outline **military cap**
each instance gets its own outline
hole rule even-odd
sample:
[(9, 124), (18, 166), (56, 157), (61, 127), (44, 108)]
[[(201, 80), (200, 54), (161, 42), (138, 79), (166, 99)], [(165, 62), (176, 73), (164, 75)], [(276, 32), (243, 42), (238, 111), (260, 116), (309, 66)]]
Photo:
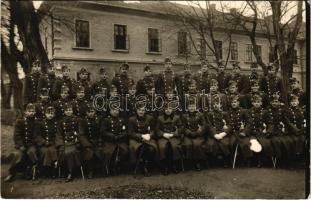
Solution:
[(64, 110), (73, 109), (73, 108), (72, 104), (68, 103), (67, 102), (64, 106)]
[(233, 63), (233, 69), (241, 69), (239, 63), (240, 62), (237, 62)]
[(230, 87), (235, 85), (236, 87), (237, 83), (237, 82), (233, 80), (230, 80), (228, 84), (229, 86)]
[(275, 64), (274, 63), (270, 63), (267, 65), (267, 69), (270, 71), (275, 69)]
[(105, 74), (106, 72), (106, 68), (105, 67), (101, 67), (99, 71), (99, 74)]
[(70, 68), (66, 65), (63, 65), (62, 67), (62, 71), (69, 69)]
[(292, 94), (291, 93), (289, 100), (292, 101), (296, 100), (299, 101), (299, 96)]
[(144, 73), (146, 71), (150, 71), (151, 69), (149, 65), (146, 65), (144, 68)]
[(168, 57), (167, 56), (164, 60), (165, 63), (170, 62), (171, 62), (171, 59)]
[(79, 85), (75, 88), (75, 92), (85, 92), (85, 88), (81, 85)]
[(86, 73), (88, 74), (88, 72), (84, 67), (80, 69), (79, 74)]
[(250, 82), (251, 86), (259, 86), (259, 80), (257, 79), (251, 79)]
[(65, 85), (64, 84), (61, 88), (61, 93), (68, 93), (69, 91), (69, 87), (68, 87)]
[(280, 96), (279, 92), (274, 92), (276, 93), (272, 94), (272, 101), (279, 101)]
[(216, 94), (212, 96), (212, 104), (217, 104), (221, 103), (221, 100), (220, 95)]
[(129, 69), (129, 67), (128, 63), (123, 63), (120, 67), (120, 69), (123, 68), (127, 70)]
[(55, 113), (55, 110), (54, 106), (48, 106), (45, 110), (46, 113)]
[(289, 80), (289, 83), (292, 85), (296, 83), (300, 83), (299, 82), (295, 77), (291, 77)]
[(211, 79), (211, 84), (210, 82), (211, 86), (217, 86), (218, 85), (218, 81), (215, 79)]
[(249, 78), (251, 79), (249, 80), (253, 80), (256, 79), (257, 81), (258, 77), (258, 73), (256, 71), (252, 71)]
[(252, 96), (252, 101), (261, 101), (262, 100), (262, 96), (258, 94), (256, 94)]
[(35, 110), (35, 105), (32, 103), (28, 103), (26, 107), (26, 110)]
[(208, 62), (204, 59), (202, 59), (201, 62), (201, 66), (206, 65), (207, 65)]
[(49, 95), (49, 89), (47, 88), (41, 88), (40, 93), (40, 95), (47, 96)]
[(258, 67), (257, 63), (256, 62), (252, 62), (254, 63), (251, 63), (251, 67), (249, 67), (253, 70), (257, 69)]

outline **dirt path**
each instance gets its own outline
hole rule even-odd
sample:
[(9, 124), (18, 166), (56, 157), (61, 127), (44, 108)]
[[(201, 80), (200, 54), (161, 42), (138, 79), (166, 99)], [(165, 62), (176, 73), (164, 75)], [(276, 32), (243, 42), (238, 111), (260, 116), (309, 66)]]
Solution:
[[(114, 187), (118, 187), (122, 190), (129, 186), (138, 187), (142, 185), (150, 188), (155, 187), (171, 188), (172, 191), (197, 191), (198, 197), (215, 198), (304, 198), (304, 191), (305, 183), (304, 170), (263, 169), (258, 169), (254, 168), (248, 169), (212, 169), (199, 172), (190, 171), (174, 175), (164, 176), (159, 174), (148, 177), (141, 177), (135, 178), (131, 175), (120, 175), (115, 177), (101, 178), (96, 178), (84, 181), (79, 178), (70, 183), (65, 183), (64, 180), (39, 180), (34, 182), (22, 180), (18, 180), (11, 183), (3, 183), (3, 179), (7, 166), (2, 166), (1, 195), (5, 198), (26, 198), (63, 197), (67, 193), (66, 199), (72, 196), (77, 198), (77, 195), (71, 195), (80, 192), (81, 194), (80, 198), (86, 197), (84, 192), (91, 191), (94, 199), (95, 191), (100, 191), (102, 197), (106, 197), (104, 194), (105, 190), (110, 190)], [(146, 192), (146, 197), (143, 193), (138, 197), (145, 198), (152, 198), (153, 196)], [(132, 196), (120, 196), (126, 198)], [(145, 192), (142, 190), (136, 190), (140, 192)], [(119, 196), (111, 196), (116, 198)], [(181, 195), (185, 198), (184, 194)], [(158, 196), (154, 196), (156, 199)]]

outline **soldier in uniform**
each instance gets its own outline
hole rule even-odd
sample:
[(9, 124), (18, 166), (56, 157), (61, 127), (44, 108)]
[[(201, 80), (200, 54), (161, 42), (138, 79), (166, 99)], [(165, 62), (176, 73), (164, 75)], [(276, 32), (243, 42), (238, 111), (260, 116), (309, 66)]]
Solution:
[[(249, 110), (250, 122), (250, 131), (248, 135), (250, 136), (250, 139), (256, 139), (253, 141), (258, 141), (260, 145), (261, 148), (255, 151), (255, 149), (251, 149), (250, 155), (246, 157), (250, 159), (252, 155), (255, 160), (257, 162), (257, 166), (260, 167), (261, 165), (261, 161), (262, 161), (267, 158), (269, 159), (273, 157), (274, 152), (272, 144), (270, 139), (270, 135), (268, 131), (267, 132), (268, 116), (268, 112), (262, 108), (262, 98), (259, 94), (255, 94), (252, 98), (252, 106)], [(247, 135), (247, 132), (244, 133)]]
[(54, 103), (56, 111), (56, 117), (55, 117), (57, 121), (61, 120), (65, 115), (64, 108), (65, 108), (67, 104), (71, 104), (71, 100), (69, 98), (69, 88), (65, 85), (63, 85), (61, 89), (60, 98), (61, 99), (56, 100)]
[(27, 178), (31, 178), (30, 174), (32, 173), (32, 178), (35, 179), (36, 175), (36, 168), (38, 161), (35, 144), (35, 119), (34, 121), (35, 113), (35, 106), (30, 102), (26, 107), (25, 112), (25, 116), (21, 119), (17, 119), (15, 126), (14, 135), (14, 141), (16, 152), (14, 152), (14, 157), (12, 160), (11, 165), (9, 169), (9, 174), (4, 181), (12, 181), (17, 171), (22, 167), (26, 166), (26, 174)]
[(85, 90), (85, 97), (88, 99), (90, 99), (91, 95), (91, 89), (90, 76), (90, 72), (88, 72), (85, 68), (81, 68), (81, 69), (77, 74), (77, 84), (83, 86)]
[(231, 133), (231, 126), (230, 126), (227, 113), (223, 112), (221, 109), (221, 100), (220, 96), (216, 94), (212, 97), (212, 101), (213, 109), (211, 112), (207, 112), (205, 113), (205, 117), (206, 121), (210, 122), (209, 127), (210, 138), (208, 140), (206, 145), (207, 149), (207, 153), (211, 153), (212, 152), (214, 156), (217, 156), (218, 160), (222, 160), (225, 167), (227, 167), (230, 161), (230, 156), (231, 152), (230, 151), (232, 147), (230, 146), (230, 142), (232, 139), (233, 135), (229, 134)]
[(276, 74), (276, 69), (275, 64), (271, 63), (267, 66), (268, 71), (268, 75), (262, 78), (262, 88), (261, 90), (266, 93), (268, 97), (270, 102), (273, 100), (273, 94), (279, 91), (282, 101), (285, 102), (284, 91), (284, 87), (282, 81)]
[(218, 81), (215, 79), (211, 79), (210, 84), (210, 93), (206, 94), (204, 94), (201, 98), (201, 103), (200, 103), (204, 111), (205, 111), (209, 110), (210, 112), (213, 108), (212, 103), (212, 97), (216, 95), (220, 97), (222, 108), (222, 110), (225, 110), (228, 106), (227, 107), (226, 97), (223, 93), (219, 92)]
[(78, 131), (79, 133), (78, 119), (77, 117), (73, 115), (73, 108), (71, 104), (67, 104), (64, 108), (64, 111), (65, 115), (63, 119), (59, 121), (57, 135), (58, 141), (60, 141), (57, 145), (57, 146), (59, 153), (59, 162), (61, 166), (65, 164), (67, 166), (68, 174), (66, 179), (66, 183), (73, 180), (73, 172), (74, 168), (79, 167), (81, 167), (81, 160), (79, 146), (80, 148), (79, 137)]
[(187, 62), (184, 66), (184, 70), (183, 74), (177, 77), (176, 78), (176, 83), (178, 94), (179, 95), (182, 97), (184, 97), (184, 94), (189, 92), (189, 86), (192, 79), (191, 75), (191, 71), (190, 67), (188, 63)]
[(82, 158), (84, 162), (84, 166), (88, 173), (87, 177), (90, 179), (93, 177), (93, 171), (95, 166), (98, 161), (101, 165), (102, 169), (104, 169), (106, 173), (108, 173), (108, 169), (106, 165), (105, 160), (104, 143), (103, 134), (100, 130), (100, 119), (96, 115), (95, 109), (90, 102), (87, 106), (86, 117), (79, 119), (79, 127), (80, 143), (83, 147), (82, 152)]
[(288, 129), (291, 138), (292, 138), (294, 146), (294, 153), (298, 156), (303, 154), (305, 149), (306, 135), (306, 121), (305, 110), (302, 109), (299, 105), (299, 96), (292, 95), (290, 98), (290, 105), (288, 109), (286, 111), (286, 117)]
[(154, 75), (152, 73), (150, 66), (146, 65), (144, 68), (144, 78), (138, 81), (137, 84), (137, 89), (136, 87), (137, 93), (138, 95), (143, 94), (145, 94), (146, 96), (148, 88), (155, 88), (155, 83), (156, 79)]
[(45, 88), (42, 88), (41, 91), (39, 91), (40, 98), (39, 99), (35, 104), (36, 110), (36, 114), (35, 116), (36, 120), (42, 120), (45, 116), (45, 112), (47, 107), (53, 105), (53, 104), (50, 100), (49, 93), (49, 89)]
[(232, 98), (237, 96), (239, 97), (239, 101), (237, 102), (240, 102), (240, 98), (241, 98), (238, 92), (238, 88), (237, 84), (238, 84), (236, 81), (232, 80), (230, 80), (228, 84), (228, 88), (227, 88), (225, 97), (226, 107), (225, 106), (224, 110), (229, 110), (231, 106), (231, 102), (230, 102)]
[(45, 112), (45, 116), (42, 121), (38, 122), (36, 128), (36, 143), (39, 148), (40, 163), (42, 168), (42, 171), (51, 176), (54, 178), (56, 175), (55, 170), (55, 166), (57, 166), (56, 162), (58, 158), (58, 154), (56, 146), (59, 142), (60, 144), (62, 142), (55, 139), (61, 139), (56, 137), (57, 133), (58, 122), (55, 118), (55, 108), (52, 106), (47, 106)]
[(40, 61), (36, 60), (31, 70), (31, 73), (27, 75), (26, 76), (24, 80), (23, 95), (24, 105), (27, 105), (28, 103), (32, 103), (36, 102), (37, 98), (38, 80), (39, 82), (40, 73), (40, 69), (39, 62)]
[(170, 58), (165, 58), (164, 63), (164, 70), (159, 76), (156, 82), (156, 93), (159, 94), (166, 94), (168, 91), (177, 89), (176, 88), (176, 78), (173, 70), (172, 69), (172, 63)]
[[(230, 141), (231, 151), (233, 153), (235, 144), (239, 145), (242, 154), (245, 162), (246, 161), (252, 157), (252, 153), (249, 147), (250, 137), (249, 138), (250, 128), (250, 123), (249, 116), (247, 110), (241, 108), (240, 105), (240, 99), (238, 95), (234, 96), (232, 96), (230, 100), (230, 107), (227, 113), (228, 115), (228, 123), (231, 127), (231, 131), (230, 133), (232, 136)], [(237, 151), (238, 146), (236, 146), (236, 150), (234, 151)]]
[(225, 91), (227, 87), (228, 80), (228, 76), (225, 72), (225, 68), (223, 64), (223, 61), (220, 61), (218, 64), (218, 68), (216, 76), (214, 77), (218, 82), (219, 90), (221, 93), (225, 93)]
[(292, 77), (291, 79), (290, 77), (289, 84), (289, 97), (293, 95), (300, 97), (299, 98), (299, 106), (306, 106), (306, 96), (305, 92), (301, 89), (301, 86), (298, 80), (294, 77)]
[(55, 75), (54, 66), (52, 64), (48, 64), (47, 69), (47, 73), (45, 73), (41, 74), (41, 75), (38, 82), (38, 87), (37, 92), (39, 95), (42, 88), (47, 88), (49, 91), (49, 96), (51, 100), (54, 100), (54, 97), (52, 95), (53, 86), (56, 79)]
[(89, 101), (85, 95), (85, 88), (83, 86), (79, 85), (75, 88), (76, 92), (76, 97), (77, 98), (73, 99), (72, 104), (74, 112), (74, 115), (78, 117), (79, 118), (84, 118), (86, 116), (87, 106), (87, 105)]
[(241, 70), (238, 62), (234, 62), (236, 63), (233, 63), (233, 74), (228, 76), (228, 78), (227, 80), (229, 85), (230, 81), (235, 81), (237, 85), (237, 92), (240, 94), (245, 94), (247, 91), (247, 87), (245, 87), (245, 83), (247, 82), (247, 77), (245, 75), (241, 75), (240, 70)]
[(181, 140), (183, 129), (181, 120), (179, 116), (175, 114), (171, 104), (169, 102), (165, 102), (164, 109), (164, 113), (158, 117), (156, 130), (158, 141), (159, 155), (159, 159), (162, 170), (164, 175), (168, 175), (169, 166), (171, 166), (174, 173), (178, 173), (177, 164), (182, 158), (181, 144)]
[(157, 149), (157, 144), (155, 140), (155, 119), (151, 116), (146, 114), (145, 105), (141, 104), (138, 104), (135, 116), (130, 117), (128, 124), (128, 129), (130, 140), (129, 139), (130, 162), (134, 164), (135, 162), (135, 174), (139, 164), (141, 164), (141, 167), (145, 176), (149, 176), (148, 163), (146, 162), (154, 162), (156, 157)]
[(188, 104), (188, 112), (182, 115), (182, 122), (184, 125), (184, 137), (182, 141), (182, 145), (184, 149), (185, 158), (193, 163), (196, 170), (200, 171), (202, 162), (205, 160), (205, 153), (203, 147), (202, 149), (202, 144), (203, 144), (205, 140), (206, 126), (204, 116), (203, 114), (197, 111), (197, 106), (196, 101), (191, 100)]
[(130, 77), (128, 75), (129, 65), (126, 63), (125, 63), (120, 66), (120, 72), (116, 74), (114, 78), (113, 78), (111, 83), (117, 87), (117, 90), (120, 95), (126, 95), (128, 92), (128, 86), (130, 81)]
[(271, 105), (268, 108), (269, 119), (267, 132), (272, 135), (271, 136), (271, 142), (273, 146), (275, 154), (274, 156), (280, 161), (283, 163), (281, 164), (287, 164), (287, 159), (293, 154), (291, 154), (294, 150), (292, 141), (288, 135), (287, 127), (285, 126), (286, 122), (285, 108), (279, 100), (280, 96), (278, 92), (273, 94), (272, 99)]
[[(107, 103), (109, 98), (110, 88), (110, 84), (108, 80), (107, 79), (107, 73), (105, 68), (103, 67), (99, 70), (100, 79), (92, 85), (91, 89), (92, 93), (92, 97), (95, 102), (96, 102), (97, 106), (96, 111), (99, 118), (104, 118), (108, 116), (107, 107)], [(97, 98), (97, 95), (101, 95), (101, 96)]]
[(55, 81), (54, 86), (53, 84), (53, 89), (52, 93), (55, 99), (59, 99), (60, 97), (61, 89), (63, 85), (66, 85), (69, 89), (69, 98), (72, 99), (74, 97), (73, 92), (73, 87), (75, 84), (75, 80), (69, 77), (70, 70), (67, 65), (63, 65), (62, 68), (62, 77), (57, 78)]
[(120, 164), (124, 164), (124, 161), (127, 160), (129, 150), (128, 149), (128, 136), (126, 123), (125, 119), (121, 118), (120, 115), (119, 107), (115, 105), (110, 105), (110, 114), (107, 118), (102, 121), (100, 130), (103, 135), (104, 133), (105, 144), (104, 144), (106, 152), (106, 161), (111, 170), (112, 174), (116, 174), (119, 170)]
[(209, 73), (209, 69), (206, 61), (204, 59), (201, 63), (201, 68), (198, 74), (195, 78), (196, 81), (198, 86), (198, 90), (203, 93), (203, 90), (205, 94), (208, 94), (210, 91), (210, 85), (211, 75)]
[(135, 115), (136, 111), (135, 104), (136, 106), (136, 86), (134, 81), (132, 79), (129, 83), (129, 90), (127, 96), (122, 98), (122, 103), (125, 110), (124, 114), (120, 116), (128, 119), (132, 116)]
[(184, 113), (187, 112), (187, 107), (189, 102), (196, 104), (198, 110), (200, 110), (198, 106), (199, 106), (201, 100), (202, 94), (199, 94), (197, 88), (197, 82), (193, 79), (192, 79), (189, 84), (189, 88), (187, 92), (183, 95), (185, 96), (181, 96), (181, 100), (182, 106)]

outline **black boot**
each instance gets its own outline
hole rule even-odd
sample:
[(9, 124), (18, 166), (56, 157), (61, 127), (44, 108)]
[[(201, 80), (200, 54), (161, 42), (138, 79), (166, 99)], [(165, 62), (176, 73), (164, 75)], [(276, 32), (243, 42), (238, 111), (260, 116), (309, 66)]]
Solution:
[(178, 164), (178, 161), (173, 161), (172, 164), (172, 172), (176, 174), (179, 173), (178, 166), (177, 168)]
[(72, 174), (73, 173), (69, 172), (66, 179), (66, 182), (71, 182), (73, 179)]
[(142, 164), (143, 172), (144, 176), (148, 177), (151, 176), (148, 169), (147, 165), (147, 161), (144, 160), (142, 163), (144, 164)]
[(201, 165), (200, 161), (196, 161), (195, 164), (195, 170), (197, 171), (201, 171)]
[(160, 163), (162, 174), (165, 176), (169, 175), (168, 174), (168, 165), (166, 160), (161, 161), (161, 165)]

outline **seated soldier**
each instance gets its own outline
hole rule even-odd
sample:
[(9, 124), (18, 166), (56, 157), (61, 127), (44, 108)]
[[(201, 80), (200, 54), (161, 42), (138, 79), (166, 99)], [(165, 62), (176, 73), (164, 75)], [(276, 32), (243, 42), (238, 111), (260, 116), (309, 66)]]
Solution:
[(73, 109), (71, 104), (67, 104), (64, 109), (65, 116), (64, 117), (59, 123), (58, 127), (57, 140), (62, 142), (57, 143), (57, 147), (59, 151), (59, 162), (61, 166), (65, 164), (66, 164), (68, 172), (66, 180), (66, 182), (72, 181), (73, 179), (73, 172), (74, 168), (79, 167), (81, 167), (81, 163), (80, 152), (79, 148), (80, 146), (78, 135), (78, 121), (77, 117), (73, 115)]
[(155, 127), (155, 122), (153, 117), (149, 115), (145, 114), (145, 106), (142, 104), (138, 104), (136, 108), (136, 115), (131, 117), (128, 123), (128, 128), (130, 140), (129, 141), (130, 155), (130, 159), (131, 163), (135, 163), (135, 173), (136, 173), (138, 165), (141, 164), (141, 167), (145, 176), (149, 176), (150, 175), (148, 170), (147, 161), (154, 162), (157, 150), (157, 146), (154, 133)]
[(93, 173), (95, 165), (99, 162), (103, 170), (105, 170), (105, 173), (108, 173), (108, 169), (104, 159), (105, 159), (105, 155), (103, 141), (103, 135), (100, 131), (100, 123), (99, 119), (96, 115), (93, 105), (90, 103), (87, 105), (86, 116), (79, 120), (79, 128), (80, 142), (83, 148), (82, 151), (82, 157), (84, 164), (86, 170), (88, 174), (87, 176), (89, 179), (93, 178)]
[(36, 168), (38, 160), (36, 152), (35, 141), (35, 122), (34, 118), (35, 114), (35, 106), (30, 102), (26, 107), (23, 119), (17, 119), (15, 126), (14, 135), (14, 141), (16, 152), (14, 152), (14, 157), (11, 163), (9, 170), (9, 174), (4, 181), (12, 181), (18, 169), (22, 169), (22, 167), (26, 167), (25, 173), (27, 179), (36, 179)]
[(157, 130), (156, 128), (157, 133), (159, 152), (159, 159), (161, 166), (164, 175), (168, 175), (168, 169), (171, 165), (173, 173), (178, 173), (177, 167), (177, 163), (182, 159), (182, 155), (180, 143), (181, 143), (182, 125), (181, 121), (179, 116), (175, 114), (169, 102), (165, 102), (164, 109), (164, 113), (158, 117), (157, 124)]
[(184, 137), (182, 143), (182, 145), (184, 149), (185, 154), (185, 158), (190, 161), (194, 164), (196, 170), (199, 171), (201, 170), (201, 164), (205, 159), (205, 155), (203, 147), (202, 149), (202, 144), (205, 140), (205, 135), (204, 135), (206, 131), (205, 124), (204, 115), (203, 117), (202, 113), (197, 112), (196, 101), (190, 101), (188, 104), (188, 112), (182, 116), (182, 121), (184, 125)]
[(100, 130), (102, 134), (104, 134), (105, 143), (104, 144), (105, 147), (106, 163), (108, 163), (109, 168), (112, 173), (112, 175), (118, 172), (121, 164), (126, 164), (124, 163), (127, 159), (128, 155), (128, 135), (127, 130), (126, 123), (124, 119), (120, 117), (119, 107), (115, 105), (110, 105), (110, 114), (107, 118), (102, 121)]
[(48, 106), (45, 111), (45, 116), (42, 121), (38, 122), (36, 129), (36, 144), (38, 145), (40, 154), (39, 153), (40, 159), (40, 164), (42, 167), (42, 171), (46, 173), (44, 174), (53, 178), (57, 177), (56, 176), (56, 172), (58, 155), (56, 144), (61, 142), (62, 141), (57, 141), (56, 138), (58, 123), (55, 117), (55, 108), (52, 106)]
[(229, 121), (228, 118), (227, 113), (223, 112), (221, 109), (221, 99), (219, 95), (214, 95), (212, 99), (213, 110), (210, 112), (206, 113), (205, 118), (206, 120), (210, 122), (209, 128), (208, 130), (210, 134), (210, 136), (205, 146), (207, 147), (208, 151), (207, 153), (211, 153), (215, 156), (217, 156), (218, 160), (222, 160), (225, 167), (228, 167), (228, 165), (230, 161), (230, 153), (231, 148), (230, 143), (232, 137), (234, 137), (229, 133), (231, 132), (231, 128), (229, 124), (226, 123)]

